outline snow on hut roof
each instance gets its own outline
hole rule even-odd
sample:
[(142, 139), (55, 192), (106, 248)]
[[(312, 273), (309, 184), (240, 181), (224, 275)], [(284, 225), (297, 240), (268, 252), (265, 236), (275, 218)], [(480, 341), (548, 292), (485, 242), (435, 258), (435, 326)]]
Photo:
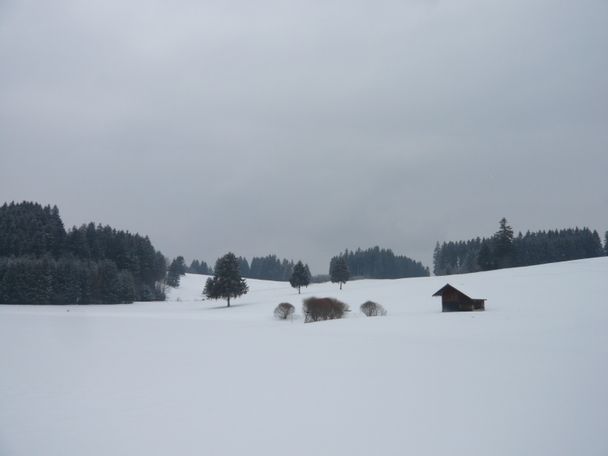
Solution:
[(470, 286), (470, 284), (458, 284), (458, 287), (457, 287), (448, 283), (440, 289), (431, 296), (440, 296), (449, 288), (456, 290), (465, 296), (469, 299), (480, 299), (485, 301), (486, 300), (485, 296), (484, 298), (480, 297), (485, 295), (484, 294), (480, 287), (474, 286)]

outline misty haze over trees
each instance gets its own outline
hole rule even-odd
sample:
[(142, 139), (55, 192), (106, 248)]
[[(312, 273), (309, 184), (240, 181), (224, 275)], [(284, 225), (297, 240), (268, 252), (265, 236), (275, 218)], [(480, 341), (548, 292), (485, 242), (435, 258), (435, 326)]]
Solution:
[(194, 259), (191, 263), (186, 272), (188, 273), (197, 274), (209, 275), (213, 274), (213, 270), (208, 265), (205, 261)]

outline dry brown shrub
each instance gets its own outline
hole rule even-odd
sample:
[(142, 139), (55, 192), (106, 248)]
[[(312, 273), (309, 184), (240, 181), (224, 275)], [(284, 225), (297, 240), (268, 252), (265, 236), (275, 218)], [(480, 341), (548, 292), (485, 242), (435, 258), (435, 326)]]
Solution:
[(348, 305), (333, 298), (321, 298), (311, 297), (303, 301), (303, 311), (305, 319), (305, 323), (326, 320), (343, 318), (344, 314), (350, 310)]

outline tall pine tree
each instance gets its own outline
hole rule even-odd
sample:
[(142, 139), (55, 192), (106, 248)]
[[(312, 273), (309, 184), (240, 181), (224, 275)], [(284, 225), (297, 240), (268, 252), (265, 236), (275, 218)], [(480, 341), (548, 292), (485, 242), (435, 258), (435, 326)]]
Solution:
[(346, 259), (346, 255), (341, 255), (341, 256), (333, 258), (330, 264), (330, 278), (332, 283), (340, 283), (340, 290), (342, 289), (342, 285), (348, 281), (350, 277), (350, 273)]
[(507, 224), (507, 220), (503, 217), (499, 222), (500, 226), (499, 230), (494, 234), (494, 251), (495, 261), (498, 268), (511, 267), (513, 260), (513, 243), (514, 233), (512, 228)]
[(171, 263), (168, 269), (167, 273), (166, 284), (172, 287), (178, 287), (180, 283), (181, 276), (186, 274), (187, 268), (183, 256), (177, 256)]
[(294, 267), (289, 281), (290, 281), (291, 286), (298, 289), (298, 293), (300, 294), (302, 286), (307, 286), (310, 284), (311, 278), (310, 272), (308, 266), (306, 266), (299, 260)]
[(248, 292), (248, 287), (246, 281), (241, 277), (239, 267), (239, 262), (236, 256), (232, 253), (228, 253), (216, 261), (214, 272), (214, 276), (207, 279), (203, 292), (205, 296), (211, 299), (218, 299), (222, 298), (227, 300), (227, 307), (230, 307), (230, 302), (231, 298), (235, 298)]

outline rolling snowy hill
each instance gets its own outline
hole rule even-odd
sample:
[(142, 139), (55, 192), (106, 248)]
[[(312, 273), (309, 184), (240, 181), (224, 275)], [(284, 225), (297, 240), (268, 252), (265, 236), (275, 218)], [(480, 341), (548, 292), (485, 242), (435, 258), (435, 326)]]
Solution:
[[(445, 455), (608, 455), (608, 257), (523, 268), (457, 276), (394, 280), (367, 280), (348, 283), (341, 292), (335, 284), (310, 285), (300, 296), (288, 284), (249, 280), (250, 292), (227, 309), (223, 301), (201, 301), (205, 276), (186, 275), (179, 289), (171, 290), (168, 302), (109, 306), (0, 306), (0, 456), (58, 455)], [(352, 311), (345, 320), (303, 324), (301, 299), (312, 296), (335, 296), (351, 305)], [(430, 296), (447, 282), (478, 298), (487, 298), (485, 313), (441, 313), (441, 300)], [(357, 309), (368, 298), (381, 303), (389, 311), (386, 317), (366, 318)], [(277, 321), (272, 318), (273, 307), (284, 300), (297, 306), (294, 321)]]

